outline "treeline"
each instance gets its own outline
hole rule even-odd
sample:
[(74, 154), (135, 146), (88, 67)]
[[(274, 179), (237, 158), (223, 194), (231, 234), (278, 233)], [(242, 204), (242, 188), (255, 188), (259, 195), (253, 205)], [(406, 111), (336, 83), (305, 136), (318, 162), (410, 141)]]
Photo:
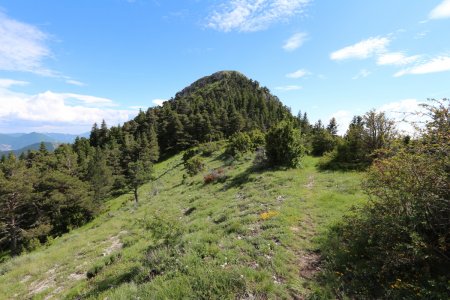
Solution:
[(377, 156), (377, 151), (391, 146), (394, 142), (404, 138), (407, 143), (409, 137), (401, 137), (397, 132), (394, 121), (387, 118), (384, 112), (378, 112), (374, 110), (373, 109), (361, 116), (354, 116), (343, 137), (338, 135), (338, 126), (335, 118), (332, 118), (326, 126), (319, 120), (314, 124), (310, 124), (306, 113), (302, 114), (300, 111), (296, 119), (296, 125), (300, 130), (303, 140), (304, 147), (308, 153), (314, 156), (323, 156), (319, 164), (320, 169), (346, 170), (357, 169), (361, 170), (367, 168)]

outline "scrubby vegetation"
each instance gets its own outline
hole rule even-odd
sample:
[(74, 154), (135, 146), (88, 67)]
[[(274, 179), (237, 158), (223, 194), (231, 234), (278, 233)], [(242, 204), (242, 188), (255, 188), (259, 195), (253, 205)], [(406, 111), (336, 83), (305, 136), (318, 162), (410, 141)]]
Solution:
[(356, 209), (338, 225), (332, 229), (325, 243), (324, 249), (327, 260), (327, 275), (335, 277), (337, 290), (352, 297), (362, 298), (423, 299), (446, 299), (450, 293), (449, 281), (450, 257), (450, 186), (449, 182), (450, 160), (450, 118), (448, 102), (438, 102), (439, 106), (427, 106), (430, 118), (420, 139), (410, 143), (387, 150), (377, 159), (369, 170), (364, 186), (371, 200), (368, 204)]

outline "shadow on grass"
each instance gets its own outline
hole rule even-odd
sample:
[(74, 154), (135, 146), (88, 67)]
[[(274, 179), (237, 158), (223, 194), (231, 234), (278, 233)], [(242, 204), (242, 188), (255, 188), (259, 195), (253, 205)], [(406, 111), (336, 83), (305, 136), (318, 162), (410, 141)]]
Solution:
[(179, 163), (174, 165), (170, 168), (167, 169), (157, 177), (153, 179), (155, 180), (153, 181), (155, 181), (161, 178), (170, 172), (174, 170), (183, 164), (184, 163), (180, 162)]
[(284, 167), (279, 167), (271, 166), (265, 163), (263, 164), (254, 164), (252, 165), (244, 171), (232, 178), (225, 184), (224, 189), (225, 190), (242, 186), (242, 185), (251, 181), (250, 176), (253, 174), (263, 174), (263, 173), (275, 171), (280, 170), (284, 170), (288, 169)]
[(119, 274), (116, 276), (111, 276), (103, 280), (96, 282), (95, 281), (91, 283), (92, 289), (86, 294), (82, 296), (85, 298), (96, 297), (103, 292), (112, 288), (120, 286), (122, 284), (130, 282), (140, 274), (140, 270), (136, 265), (127, 272)]

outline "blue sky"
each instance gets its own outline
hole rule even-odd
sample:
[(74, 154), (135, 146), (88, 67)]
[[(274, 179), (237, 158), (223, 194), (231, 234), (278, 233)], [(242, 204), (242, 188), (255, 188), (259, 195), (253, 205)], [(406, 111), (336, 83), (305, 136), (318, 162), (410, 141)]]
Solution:
[(450, 98), (450, 0), (342, 1), (307, 0), (133, 0), (58, 0), (13, 0), (0, 2), (0, 132), (58, 132), (79, 133), (88, 131), (93, 123), (105, 119), (110, 126), (131, 119), (140, 107), (145, 109), (173, 96), (180, 90), (197, 79), (220, 70), (237, 70), (267, 86), (295, 114), (300, 110), (308, 112), (311, 122), (321, 118), (325, 123), (333, 116), (337, 118), (343, 133), (352, 116), (373, 108), (386, 111), (394, 118), (398, 112), (417, 110), (417, 104), (429, 98)]

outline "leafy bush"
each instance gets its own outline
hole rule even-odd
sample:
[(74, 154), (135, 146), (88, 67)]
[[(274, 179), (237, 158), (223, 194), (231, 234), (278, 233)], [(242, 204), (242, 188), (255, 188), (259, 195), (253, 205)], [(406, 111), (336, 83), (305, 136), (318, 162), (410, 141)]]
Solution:
[(231, 155), (235, 157), (246, 153), (247, 152), (251, 151), (253, 146), (252, 141), (250, 137), (247, 133), (239, 132), (234, 134), (230, 137), (229, 142), (227, 146), (226, 152)]
[(300, 166), (301, 159), (305, 153), (305, 149), (302, 142), (300, 132), (299, 130), (294, 128), (292, 123), (286, 122), (281, 122), (278, 126), (271, 129), (266, 136), (266, 150), (268, 159), (272, 164), (290, 167), (296, 167)]
[(182, 158), (184, 163), (185, 163), (190, 159), (197, 155), (200, 152), (198, 148), (191, 148), (187, 150), (184, 153)]
[(205, 157), (209, 157), (215, 152), (219, 150), (220, 150), (220, 146), (218, 143), (214, 143), (210, 142), (211, 143), (206, 143), (199, 146), (198, 149), (199, 153), (201, 153), (201, 155)]
[(248, 134), (252, 143), (252, 150), (255, 150), (265, 145), (265, 134), (259, 130), (256, 129), (249, 132), (249, 134)]
[(197, 174), (203, 170), (205, 165), (201, 159), (197, 157), (193, 157), (186, 161), (184, 164), (186, 171), (190, 176), (193, 176)]
[(336, 137), (335, 137), (326, 130), (320, 130), (320, 131), (313, 135), (311, 143), (312, 143), (312, 155), (317, 156), (322, 156), (324, 153), (332, 151), (335, 147), (337, 143)]
[(447, 299), (450, 292), (449, 280), (450, 260), (450, 186), (448, 181), (450, 170), (450, 122), (449, 107), (440, 102), (439, 107), (428, 107), (432, 120), (428, 123), (426, 131), (421, 139), (401, 149), (396, 149), (384, 159), (376, 160), (369, 170), (365, 188), (371, 199), (370, 203), (359, 209), (331, 231), (324, 247), (324, 253), (328, 262), (327, 268), (329, 273), (338, 275), (337, 281), (345, 293), (357, 298), (424, 299)]

